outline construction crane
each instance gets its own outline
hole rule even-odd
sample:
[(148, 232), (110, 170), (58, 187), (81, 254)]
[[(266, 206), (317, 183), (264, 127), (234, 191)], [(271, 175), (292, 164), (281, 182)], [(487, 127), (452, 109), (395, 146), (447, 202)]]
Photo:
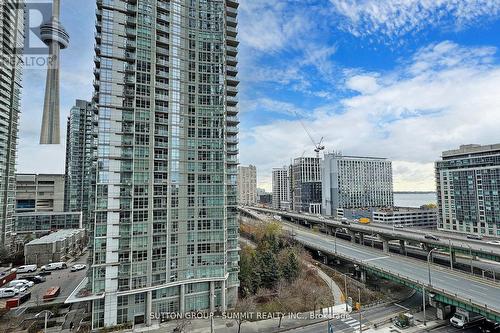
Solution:
[[(316, 144), (316, 142), (301, 119), (299, 117), (299, 121), (307, 134), (309, 138), (313, 144), (314, 148), (315, 153), (316, 151), (316, 156), (319, 157), (319, 153), (325, 149), (325, 147), (323, 144), (324, 137), (320, 137), (322, 138)], [(298, 118), (298, 114), (295, 111), (295, 113), (297, 116)]]

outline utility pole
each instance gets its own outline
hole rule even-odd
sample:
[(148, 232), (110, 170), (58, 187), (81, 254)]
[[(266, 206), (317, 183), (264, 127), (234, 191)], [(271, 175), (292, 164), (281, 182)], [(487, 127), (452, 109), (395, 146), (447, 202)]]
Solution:
[(348, 293), (347, 286), (347, 276), (348, 275), (344, 274), (345, 280), (345, 298), (346, 312), (348, 312), (348, 301), (347, 303), (348, 298), (347, 293)]

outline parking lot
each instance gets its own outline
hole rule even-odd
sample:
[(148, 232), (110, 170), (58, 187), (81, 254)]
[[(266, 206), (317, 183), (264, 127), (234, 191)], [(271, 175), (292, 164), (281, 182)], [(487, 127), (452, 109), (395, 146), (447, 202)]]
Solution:
[[(63, 302), (85, 277), (88, 267), (82, 270), (75, 272), (70, 272), (70, 267), (75, 264), (87, 264), (87, 255), (86, 253), (77, 259), (68, 263), (68, 268), (64, 269), (51, 271), (51, 275), (45, 275), (46, 281), (35, 285), (28, 290), (31, 292), (31, 299), (19, 308), (23, 308), (41, 305), (45, 303), (55, 302), (54, 301), (44, 302), (42, 298), (48, 288), (55, 286), (60, 286), (60, 294), (55, 300), (59, 302)], [(17, 275), (17, 279), (22, 279), (22, 275), (37, 275), (40, 271), (38, 269), (36, 273), (22, 274)]]

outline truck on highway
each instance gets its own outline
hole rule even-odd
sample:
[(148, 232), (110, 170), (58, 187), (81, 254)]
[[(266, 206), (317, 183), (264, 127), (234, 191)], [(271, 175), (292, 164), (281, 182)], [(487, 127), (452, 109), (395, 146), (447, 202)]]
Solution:
[(466, 310), (460, 308), (456, 308), (456, 312), (450, 320), (451, 325), (457, 328), (461, 329), (473, 326), (479, 325), (483, 322), (485, 318), (479, 314)]

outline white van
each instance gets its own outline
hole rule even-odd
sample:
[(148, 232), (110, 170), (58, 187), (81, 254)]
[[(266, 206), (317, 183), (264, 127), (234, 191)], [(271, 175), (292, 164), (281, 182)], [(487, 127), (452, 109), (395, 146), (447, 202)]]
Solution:
[(50, 263), (46, 265), (43, 265), (41, 268), (42, 271), (47, 271), (54, 270), (65, 269), (67, 268), (67, 264), (64, 262), (57, 262), (53, 263)]
[(13, 297), (17, 294), (17, 290), (14, 288), (0, 288), (0, 298), (9, 298)]
[(26, 265), (20, 266), (16, 269), (16, 273), (28, 273), (35, 272), (38, 268), (38, 266), (33, 264), (34, 265)]

